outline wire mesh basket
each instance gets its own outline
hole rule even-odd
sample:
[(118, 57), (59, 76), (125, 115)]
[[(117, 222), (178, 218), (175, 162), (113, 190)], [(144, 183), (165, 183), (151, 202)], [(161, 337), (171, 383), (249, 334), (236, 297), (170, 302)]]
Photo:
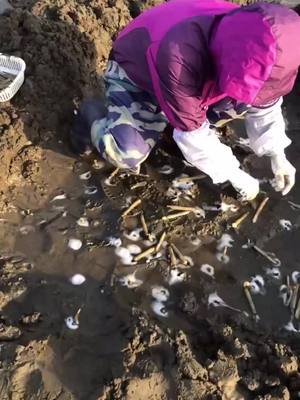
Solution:
[(8, 101), (15, 95), (22, 85), (24, 81), (24, 74), (26, 67), (25, 61), (18, 57), (10, 56), (5, 55), (0, 53), (0, 102), (4, 102)]

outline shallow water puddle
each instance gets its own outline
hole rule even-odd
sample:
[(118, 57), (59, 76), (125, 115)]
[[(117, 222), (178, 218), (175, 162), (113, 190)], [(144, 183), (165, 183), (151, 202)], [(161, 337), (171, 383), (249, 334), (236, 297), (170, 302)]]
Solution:
[[(173, 266), (168, 242), (163, 240), (158, 255), (150, 254), (143, 258), (133, 261), (148, 248), (158, 246), (159, 233), (156, 241), (148, 241), (140, 221), (138, 217), (140, 210), (133, 210), (138, 214), (134, 218), (129, 215), (126, 224), (131, 227), (120, 230), (120, 214), (124, 208), (118, 209), (103, 193), (100, 183), (104, 178), (101, 171), (91, 171), (83, 164), (78, 169), (69, 187), (65, 187), (52, 196), (47, 206), (43, 209), (22, 217), (18, 223), (22, 229), (5, 221), (4, 227), (8, 234), (7, 241), (11, 240), (10, 251), (22, 254), (34, 267), (35, 273), (44, 273), (63, 276), (75, 286), (74, 290), (88, 291), (90, 277), (99, 282), (104, 280), (122, 307), (130, 308), (134, 305), (171, 324), (176, 319), (190, 319), (191, 314), (201, 319), (215, 313), (225, 316), (240, 310), (240, 318), (251, 318), (251, 313), (243, 289), (243, 283), (249, 280), (251, 287), (250, 291), (262, 325), (269, 330), (279, 330), (291, 320), (291, 311), (283, 303), (280, 293), (280, 286), (285, 283), (287, 275), (296, 270), (297, 253), (295, 246), (299, 232), (297, 214), (289, 215), (293, 229), (288, 232), (282, 222), (288, 219), (281, 219), (277, 225), (278, 230), (269, 239), (266, 235), (262, 236), (263, 248), (275, 253), (282, 261), (282, 266), (278, 268), (273, 266), (265, 259), (250, 248), (244, 248), (245, 237), (232, 229), (215, 239), (206, 240), (194, 233), (189, 238), (177, 237), (174, 256), (176, 260)], [(223, 302), (212, 309), (208, 300), (216, 292)], [(167, 297), (153, 297), (153, 289), (163, 287), (168, 293)], [(245, 227), (250, 226), (250, 234), (254, 232), (250, 222), (246, 222)], [(134, 186), (141, 190), (145, 190), (145, 185)], [(188, 260), (192, 261), (187, 265), (181, 262)], [(172, 208), (166, 212), (177, 213)], [(149, 212), (145, 211), (147, 218), (149, 222)], [(65, 316), (66, 321), (70, 314)], [(218, 213), (225, 212), (220, 209)]]

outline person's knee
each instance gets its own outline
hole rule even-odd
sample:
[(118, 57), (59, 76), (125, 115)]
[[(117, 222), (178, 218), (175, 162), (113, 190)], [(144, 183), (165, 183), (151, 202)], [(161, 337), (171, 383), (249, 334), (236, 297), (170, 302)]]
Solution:
[(149, 152), (143, 152), (137, 148), (128, 148), (120, 147), (111, 133), (107, 133), (98, 141), (98, 150), (102, 157), (115, 166), (122, 169), (128, 169), (137, 170), (141, 164), (148, 156)]

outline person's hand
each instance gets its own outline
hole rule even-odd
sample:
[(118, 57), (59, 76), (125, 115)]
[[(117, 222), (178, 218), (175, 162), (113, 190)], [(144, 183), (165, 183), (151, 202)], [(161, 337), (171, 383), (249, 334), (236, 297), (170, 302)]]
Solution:
[(237, 169), (237, 170), (231, 178), (230, 181), (232, 185), (235, 189), (240, 195), (241, 196), (241, 200), (246, 201), (250, 201), (252, 200), (258, 195), (259, 191), (259, 181), (251, 176), (247, 173), (240, 169)]
[(287, 159), (283, 151), (283, 153), (279, 155), (275, 155), (271, 156), (271, 167), (274, 174), (274, 179), (272, 185), (276, 191), (281, 192), (283, 196), (287, 194), (291, 190), (295, 183), (295, 178), (296, 170), (293, 166)]

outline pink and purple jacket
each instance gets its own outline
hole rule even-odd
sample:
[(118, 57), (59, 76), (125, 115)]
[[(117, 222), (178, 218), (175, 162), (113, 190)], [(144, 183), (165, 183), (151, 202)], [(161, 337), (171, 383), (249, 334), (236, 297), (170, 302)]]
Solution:
[(135, 19), (120, 33), (113, 47), (113, 57), (123, 68), (135, 84), (144, 90), (154, 95), (161, 108), (174, 128), (184, 131), (192, 131), (200, 127), (205, 120), (208, 107), (227, 97), (252, 106), (266, 106), (291, 91), (295, 81), (300, 63), (300, 17), (293, 11), (284, 6), (264, 3), (259, 3), (244, 7), (221, 1), (195, 0), (173, 0), (145, 12)]

